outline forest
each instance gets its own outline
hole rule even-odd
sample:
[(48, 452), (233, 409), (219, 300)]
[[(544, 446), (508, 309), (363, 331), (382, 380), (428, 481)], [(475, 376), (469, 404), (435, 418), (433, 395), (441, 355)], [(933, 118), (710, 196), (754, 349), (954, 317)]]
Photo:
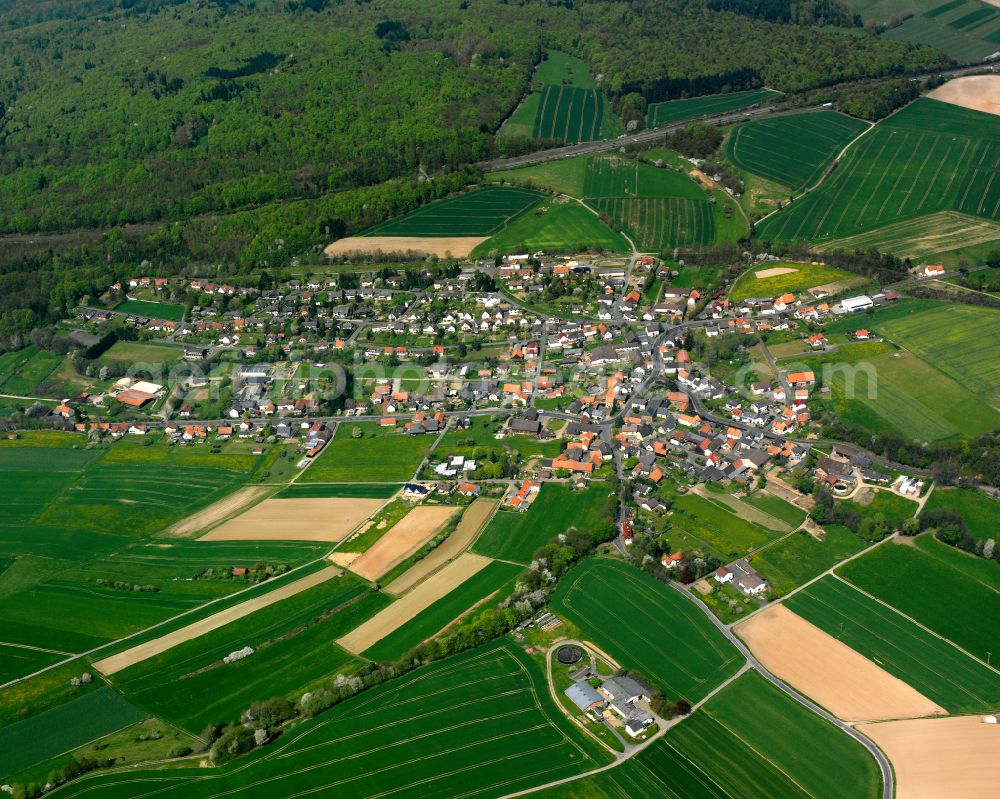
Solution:
[(339, 0), (0, 0), (0, 232), (11, 246), (0, 265), (0, 336), (50, 318), (73, 299), (48, 251), (81, 264), (110, 229), (118, 230), (117, 255), (132, 261), (234, 264), (245, 270), (285, 265), (303, 256), (315, 257), (321, 245), (476, 182), (475, 162), (538, 145), (498, 138), (495, 133), (529, 87), (533, 69), (548, 48), (583, 57), (616, 108), (641, 108), (656, 100), (765, 85), (791, 93), (850, 80), (904, 74), (945, 64), (942, 53), (824, 24), (797, 24), (780, 15), (712, 9), (708, 0), (465, 0), (385, 0), (377, 4)]

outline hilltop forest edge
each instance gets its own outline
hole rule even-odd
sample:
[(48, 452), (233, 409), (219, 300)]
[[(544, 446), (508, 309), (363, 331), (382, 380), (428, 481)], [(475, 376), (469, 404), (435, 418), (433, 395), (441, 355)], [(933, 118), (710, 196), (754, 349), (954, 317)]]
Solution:
[[(498, 137), (500, 126), (529, 90), (535, 66), (554, 48), (583, 58), (624, 123), (641, 128), (650, 102), (767, 86), (812, 101), (828, 86), (917, 74), (948, 65), (948, 57), (933, 48), (875, 38), (839, 3), (777, 3), (543, 0), (460, 2), (396, 0), (378, 4), (332, 0), (245, 1), (109, 0), (42, 4), (11, 0), (0, 20), (0, 191), (6, 199), (0, 234), (10, 234), (0, 257), (0, 339), (60, 318), (82, 297), (118, 277), (119, 266), (148, 259), (171, 273), (222, 262), (246, 272), (318, 258), (323, 245), (478, 181), (478, 161), (544, 147), (553, 142)], [(910, 95), (903, 80), (845, 87), (837, 96), (848, 111), (878, 117)]]

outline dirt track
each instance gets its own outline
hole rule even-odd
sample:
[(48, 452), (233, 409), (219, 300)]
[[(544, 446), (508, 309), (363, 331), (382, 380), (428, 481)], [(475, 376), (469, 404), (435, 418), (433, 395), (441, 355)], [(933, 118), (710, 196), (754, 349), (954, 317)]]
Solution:
[(419, 506), (412, 510), (398, 522), (359, 558), (350, 565), (351, 571), (368, 580), (376, 580), (415, 553), (436, 534), (447, 521), (458, 512), (458, 508), (451, 506)]
[(228, 608), (197, 622), (94, 663), (94, 667), (104, 675), (111, 675), (131, 666), (162, 653), (180, 644), (198, 637), (235, 621), (263, 608), (313, 587), (342, 574), (341, 570), (331, 566), (252, 599)]
[(476, 500), (467, 508), (455, 530), (442, 544), (383, 589), (397, 595), (405, 593), (449, 561), (458, 556), (468, 548), (491, 517), (498, 504), (498, 500), (481, 498)]
[(193, 535), (224, 519), (243, 508), (255, 502), (271, 490), (268, 486), (248, 486), (237, 491), (196, 513), (180, 521), (165, 531), (164, 535), (179, 537)]
[(329, 256), (361, 253), (368, 254), (379, 253), (401, 253), (414, 252), (442, 257), (467, 257), (481, 242), (486, 241), (488, 237), (407, 237), (373, 236), (371, 237), (350, 237), (338, 240), (325, 248), (324, 253)]
[(385, 499), (333, 498), (306, 498), (302, 499), (268, 499), (244, 513), (221, 524), (200, 539), (207, 541), (230, 540), (294, 540), (338, 542), (347, 536), (362, 522), (385, 504)]
[(753, 653), (768, 670), (845, 721), (894, 719), (943, 714), (947, 712), (905, 683), (882, 669), (874, 663), (781, 605), (775, 605), (735, 626), (734, 630), (747, 644)]
[(1000, 725), (983, 723), (981, 716), (958, 716), (948, 718), (896, 721), (858, 726), (858, 730), (873, 740), (891, 760), (896, 777), (896, 799), (981, 799), (998, 793), (996, 765), (1000, 759)]
[(413, 590), (337, 641), (342, 647), (355, 654), (361, 653), (400, 627), (491, 563), (491, 559), (470, 553), (465, 553), (419, 585)]
[[(1000, 75), (978, 75), (954, 79), (931, 91), (928, 96), (934, 99), (963, 107), (997, 115), (1000, 115)], [(1000, 8), (1000, 0), (990, 3)]]

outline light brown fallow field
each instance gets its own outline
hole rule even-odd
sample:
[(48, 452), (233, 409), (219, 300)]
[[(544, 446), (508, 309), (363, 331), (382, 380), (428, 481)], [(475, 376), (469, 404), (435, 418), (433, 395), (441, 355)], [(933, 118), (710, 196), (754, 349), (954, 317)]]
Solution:
[(1000, 725), (984, 723), (982, 716), (957, 716), (947, 718), (910, 720), (861, 725), (857, 729), (873, 740), (891, 761), (896, 779), (896, 799), (982, 799), (999, 794), (997, 768), (1000, 761)]
[(201, 538), (208, 541), (229, 540), (296, 540), (337, 542), (343, 540), (362, 522), (377, 511), (387, 502), (383, 499), (335, 498), (302, 498), (298, 499), (268, 499), (244, 513), (220, 525)]
[(470, 546), (492, 516), (500, 500), (481, 498), (474, 501), (466, 510), (456, 528), (443, 543), (388, 585), (384, 590), (397, 595), (405, 593), (449, 561), (458, 556)]
[(355, 654), (361, 653), (400, 627), (453, 590), (491, 563), (491, 559), (471, 553), (465, 553), (424, 581), (411, 591), (337, 641), (342, 647)]
[(256, 502), (274, 488), (266, 486), (247, 486), (233, 493), (197, 512), (181, 520), (166, 530), (163, 535), (179, 537), (193, 535), (227, 518), (231, 515)]
[[(930, 92), (928, 96), (934, 99), (967, 108), (993, 114), (1000, 115), (1000, 75), (979, 75), (962, 77), (951, 80)], [(1000, 0), (998, 0), (997, 6), (1000, 7)]]
[(369, 237), (348, 237), (332, 243), (325, 248), (324, 253), (329, 256), (360, 254), (395, 253), (405, 253), (412, 252), (443, 257), (467, 257), (481, 242), (486, 241), (488, 237), (412, 237), (373, 236)]
[(774, 277), (794, 273), (799, 271), (798, 269), (789, 267), (774, 267), (761, 270), (755, 272), (755, 277), (759, 279)]
[(256, 611), (341, 575), (343, 571), (330, 566), (262, 595), (222, 610), (215, 614), (165, 635), (143, 643), (94, 663), (94, 667), (104, 675), (112, 675), (122, 670), (244, 617)]
[(909, 718), (947, 713), (941, 707), (857, 652), (779, 604), (771, 607), (736, 625), (734, 629), (764, 666), (774, 674), (843, 720), (852, 721)]
[(349, 566), (354, 573), (368, 580), (376, 580), (415, 553), (426, 543), (458, 512), (459, 508), (452, 506), (417, 506), (398, 522), (359, 558)]

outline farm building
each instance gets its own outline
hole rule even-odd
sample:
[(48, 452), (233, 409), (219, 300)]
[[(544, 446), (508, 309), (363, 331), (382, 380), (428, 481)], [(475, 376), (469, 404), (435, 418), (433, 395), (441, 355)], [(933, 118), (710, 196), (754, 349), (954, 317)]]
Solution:
[(581, 681), (575, 683), (564, 691), (565, 695), (582, 711), (585, 712), (595, 708), (602, 707), (605, 703), (604, 698), (587, 681)]
[(846, 313), (856, 313), (865, 311), (874, 307), (874, 302), (871, 297), (864, 295), (857, 296), (845, 299), (841, 302), (841, 306)]

